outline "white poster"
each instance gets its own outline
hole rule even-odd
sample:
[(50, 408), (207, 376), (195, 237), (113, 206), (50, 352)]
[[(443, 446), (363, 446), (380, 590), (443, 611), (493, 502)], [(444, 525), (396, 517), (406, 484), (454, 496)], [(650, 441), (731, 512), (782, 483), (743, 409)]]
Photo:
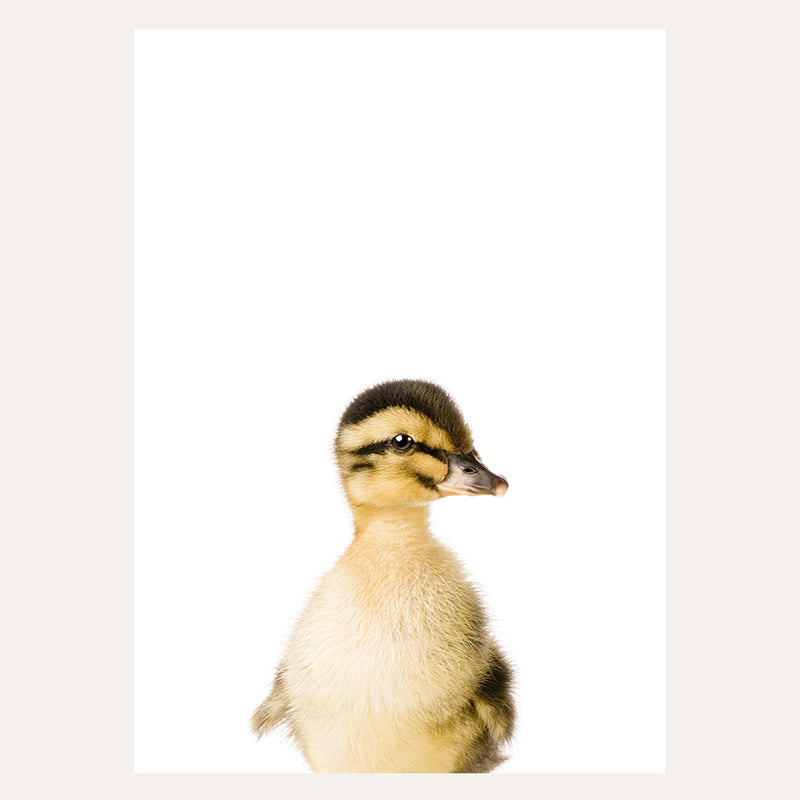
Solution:
[(508, 760), (497, 771), (519, 773), (651, 773), (664, 771), (664, 345), (664, 34), (660, 31), (137, 31), (135, 45), (135, 771), (143, 773), (268, 773), (309, 771), (298, 752), (278, 731), (256, 742), (248, 718), (268, 692), (276, 665), (311, 589), (352, 540), (352, 526), (333, 459), (333, 440), (341, 412), (360, 391), (381, 380), (424, 377), (447, 388), (463, 411), (484, 461), (510, 482), (505, 497), (447, 497), (433, 504), (432, 531), (458, 555), (485, 600), (492, 629), (516, 671), (517, 730)]

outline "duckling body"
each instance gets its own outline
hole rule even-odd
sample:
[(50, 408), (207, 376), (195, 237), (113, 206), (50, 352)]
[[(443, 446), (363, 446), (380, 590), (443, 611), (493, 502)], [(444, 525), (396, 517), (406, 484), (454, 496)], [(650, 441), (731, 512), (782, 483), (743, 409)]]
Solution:
[[(428, 524), (428, 501), (447, 493), (504, 493), (507, 483), (477, 462), (469, 432), (451, 400), (440, 388), (417, 380), (381, 384), (355, 400), (343, 417), (337, 438), (337, 456), (355, 521), (355, 539), (331, 571), (323, 577), (300, 618), (269, 695), (252, 717), (253, 729), (260, 735), (279, 722), (285, 722), (314, 772), (487, 772), (503, 760), (499, 747), (510, 738), (514, 714), (510, 691), (510, 670), (487, 631), (480, 599), (453, 553), (434, 538)], [(457, 464), (474, 471), (462, 473)]]

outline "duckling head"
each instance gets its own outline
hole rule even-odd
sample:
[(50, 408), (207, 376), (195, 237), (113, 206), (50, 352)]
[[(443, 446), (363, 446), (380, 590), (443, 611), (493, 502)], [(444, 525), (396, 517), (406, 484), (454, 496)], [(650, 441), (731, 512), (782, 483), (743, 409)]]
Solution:
[(509, 485), (504, 478), (491, 472), (480, 462), (470, 431), (454, 401), (442, 388), (430, 382), (418, 380), (401, 380), (382, 383), (367, 390), (353, 400), (341, 418), (335, 444), (337, 459), (346, 494), (351, 504), (376, 507), (397, 507), (422, 505), (446, 495), (504, 495)]

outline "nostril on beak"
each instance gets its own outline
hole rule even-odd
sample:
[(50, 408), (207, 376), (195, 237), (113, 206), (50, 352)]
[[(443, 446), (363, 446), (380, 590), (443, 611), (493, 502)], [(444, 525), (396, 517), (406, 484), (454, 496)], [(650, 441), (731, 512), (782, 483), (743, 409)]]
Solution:
[(462, 470), (467, 474), (473, 474), (476, 472), (475, 468), (471, 467), (462, 467)]

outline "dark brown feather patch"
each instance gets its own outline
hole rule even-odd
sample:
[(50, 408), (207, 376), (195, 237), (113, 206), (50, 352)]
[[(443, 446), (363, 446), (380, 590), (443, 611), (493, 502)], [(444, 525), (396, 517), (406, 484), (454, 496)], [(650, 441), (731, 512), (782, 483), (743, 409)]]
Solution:
[(457, 452), (470, 452), (473, 447), (471, 434), (456, 404), (444, 389), (433, 383), (421, 380), (399, 380), (382, 383), (367, 390), (355, 398), (344, 412), (340, 422), (339, 429), (359, 422), (386, 408), (397, 406), (412, 409), (426, 416), (449, 435)]

